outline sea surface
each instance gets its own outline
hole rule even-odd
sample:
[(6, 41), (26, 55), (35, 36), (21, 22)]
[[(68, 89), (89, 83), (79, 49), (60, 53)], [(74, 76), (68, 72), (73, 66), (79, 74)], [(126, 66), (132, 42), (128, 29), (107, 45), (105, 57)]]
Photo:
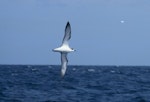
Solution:
[(146, 66), (68, 66), (67, 72), (64, 78), (61, 78), (60, 73), (60, 66), (54, 65), (0, 65), (0, 102), (150, 102), (150, 67)]

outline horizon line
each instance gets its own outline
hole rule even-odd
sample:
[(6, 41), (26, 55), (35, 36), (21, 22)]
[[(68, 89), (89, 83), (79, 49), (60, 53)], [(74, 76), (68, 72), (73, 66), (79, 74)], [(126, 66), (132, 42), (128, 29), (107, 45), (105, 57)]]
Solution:
[[(150, 67), (150, 65), (100, 65), (96, 64), (98, 65), (94, 64), (96, 65), (92, 64), (90, 65), (82, 64), (74, 65), (76, 64), (72, 64), (67, 66), (106, 66), (110, 67), (108, 66), (121, 67), (126, 67), (130, 66), (135, 67), (145, 66), (146, 67)], [(20, 66), (18, 65), (22, 66), (26, 66), (24, 65), (31, 66), (61, 66), (61, 64), (0, 64), (0, 66), (3, 65), (13, 65), (11, 66), (16, 65), (17, 65)]]

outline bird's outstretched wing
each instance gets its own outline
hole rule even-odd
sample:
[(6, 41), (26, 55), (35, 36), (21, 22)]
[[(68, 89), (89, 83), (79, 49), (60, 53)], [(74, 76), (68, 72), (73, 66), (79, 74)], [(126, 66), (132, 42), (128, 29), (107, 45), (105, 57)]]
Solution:
[(68, 21), (65, 29), (65, 32), (62, 44), (63, 46), (64, 44), (68, 45), (68, 41), (71, 37), (71, 27), (69, 22)]
[(68, 60), (67, 59), (67, 53), (63, 53), (62, 51), (61, 56), (61, 76), (63, 77), (65, 74), (67, 67)]

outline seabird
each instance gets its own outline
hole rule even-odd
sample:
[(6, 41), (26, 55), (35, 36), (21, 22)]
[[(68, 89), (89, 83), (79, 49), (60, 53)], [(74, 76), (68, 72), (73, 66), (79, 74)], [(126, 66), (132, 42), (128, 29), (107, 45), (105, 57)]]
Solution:
[(65, 30), (64, 39), (63, 37), (62, 45), (59, 47), (52, 50), (55, 52), (60, 52), (61, 56), (61, 76), (63, 77), (65, 74), (67, 67), (68, 59), (67, 58), (67, 54), (71, 52), (76, 51), (74, 49), (69, 47), (69, 42), (68, 41), (70, 40), (71, 36), (71, 27), (69, 22), (67, 22)]

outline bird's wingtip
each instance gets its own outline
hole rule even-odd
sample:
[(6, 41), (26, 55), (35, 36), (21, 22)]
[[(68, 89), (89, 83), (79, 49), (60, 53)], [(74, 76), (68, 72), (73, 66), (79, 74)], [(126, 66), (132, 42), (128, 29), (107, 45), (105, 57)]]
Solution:
[(69, 21), (68, 20), (67, 25), (70, 25)]
[(61, 71), (61, 78), (64, 78), (65, 74), (66, 73), (62, 73)]

